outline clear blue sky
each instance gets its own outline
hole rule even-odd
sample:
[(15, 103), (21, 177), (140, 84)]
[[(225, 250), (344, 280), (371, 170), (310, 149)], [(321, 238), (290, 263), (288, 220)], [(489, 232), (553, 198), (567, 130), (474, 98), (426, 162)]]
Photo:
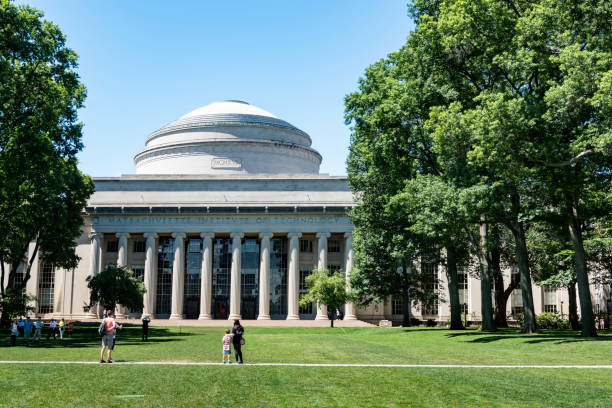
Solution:
[(320, 172), (344, 176), (350, 129), (343, 123), (344, 96), (357, 89), (357, 82), (367, 66), (401, 47), (413, 25), (407, 14), (406, 0), (287, 1), (246, 0), (188, 1), (37, 1), (23, 1), (45, 12), (45, 18), (58, 24), (67, 37), (67, 44), (80, 55), (79, 73), (88, 90), (86, 106), (79, 114), (84, 124), (84, 151), (79, 155), (81, 170), (94, 177), (136, 173), (132, 157), (144, 148), (146, 135), (198, 107), (223, 99), (239, 99), (260, 107), (308, 133), (313, 141), (313, 147), (324, 156)]

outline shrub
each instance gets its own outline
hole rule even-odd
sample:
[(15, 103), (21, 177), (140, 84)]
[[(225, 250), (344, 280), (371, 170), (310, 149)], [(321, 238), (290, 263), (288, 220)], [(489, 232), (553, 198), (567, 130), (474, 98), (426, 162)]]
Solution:
[(539, 329), (569, 329), (569, 321), (562, 318), (559, 314), (555, 313), (542, 313), (536, 316), (536, 323)]
[(433, 327), (437, 326), (437, 324), (435, 320), (431, 319), (427, 319), (426, 326), (427, 327)]

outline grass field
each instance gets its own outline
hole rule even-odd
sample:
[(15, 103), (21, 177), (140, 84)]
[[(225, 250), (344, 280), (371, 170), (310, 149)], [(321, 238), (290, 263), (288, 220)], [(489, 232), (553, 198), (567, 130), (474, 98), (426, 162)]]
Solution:
[[(612, 399), (612, 369), (454, 368), (325, 367), (255, 366), (183, 366), (71, 365), (61, 364), (43, 365), (1, 364), (0, 369), (0, 406), (224, 406), (238, 404), (245, 407), (256, 406), (410, 406), (435, 407), (458, 406), (575, 407), (610, 407)], [(406, 329), (398, 328), (250, 328), (246, 327), (245, 362), (422, 364), (612, 365), (612, 335), (608, 332), (595, 339), (581, 339), (576, 332), (547, 332), (537, 335), (524, 336), (511, 329), (487, 334), (472, 330), (466, 332), (419, 328)], [(120, 334), (114, 356), (115, 361), (157, 361), (220, 362), (222, 331), (218, 328), (152, 328), (149, 343), (140, 343), (139, 328), (127, 327)], [(95, 328), (77, 327), (73, 339), (43, 341), (40, 345), (23, 347), (19, 338), (17, 347), (9, 348), (7, 332), (1, 332), (0, 360), (97, 361), (100, 341)], [(102, 390), (108, 390), (109, 398), (101, 398)]]

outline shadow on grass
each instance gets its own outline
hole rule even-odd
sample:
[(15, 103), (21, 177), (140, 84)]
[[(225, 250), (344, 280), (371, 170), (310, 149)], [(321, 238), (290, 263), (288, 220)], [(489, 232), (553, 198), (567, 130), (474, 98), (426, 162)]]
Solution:
[[(68, 337), (65, 332), (64, 339), (60, 339), (58, 333), (56, 339), (51, 338), (47, 339), (47, 331), (44, 331), (40, 342), (33, 341), (30, 337), (28, 347), (39, 348), (79, 348), (97, 346), (101, 345), (101, 336), (98, 335), (97, 326), (76, 326), (72, 337)], [(142, 340), (140, 327), (127, 327), (119, 331), (116, 337), (116, 342), (117, 346), (141, 346), (146, 344), (165, 343), (179, 341), (184, 341), (183, 337), (195, 335), (189, 332), (181, 332), (171, 331), (170, 328), (161, 328), (157, 327), (149, 329), (148, 341), (144, 342)], [(8, 339), (9, 338), (7, 329), (0, 331), (0, 339), (7, 339), (7, 341), (0, 341), (0, 349), (10, 347)], [(23, 337), (18, 337), (16, 346), (25, 346)]]
[(517, 329), (502, 329), (496, 332), (472, 331), (455, 331), (451, 333), (447, 333), (445, 337), (454, 338), (458, 338), (468, 336), (476, 336), (468, 341), (475, 343), (489, 343), (497, 341), (512, 339), (523, 339), (527, 344), (550, 343), (558, 344), (590, 341), (605, 342), (612, 341), (612, 337), (608, 329), (597, 337), (589, 338), (581, 337), (579, 331), (561, 330), (544, 330), (538, 334), (523, 334)]

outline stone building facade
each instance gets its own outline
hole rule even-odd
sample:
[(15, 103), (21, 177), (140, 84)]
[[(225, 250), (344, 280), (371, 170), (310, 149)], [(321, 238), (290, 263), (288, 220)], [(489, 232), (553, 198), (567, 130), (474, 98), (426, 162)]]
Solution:
[[(346, 211), (355, 204), (346, 178), (319, 174), (321, 155), (313, 148), (307, 134), (264, 110), (240, 101), (219, 101), (195, 110), (154, 132), (146, 140), (144, 150), (135, 156), (136, 174), (94, 179), (97, 188), (84, 211), (85, 224), (76, 249), (81, 261), (75, 270), (63, 270), (34, 261), (32, 277), (27, 284), (27, 290), (38, 297), (37, 311), (42, 317), (94, 318), (99, 311), (83, 312), (89, 296), (85, 278), (98, 274), (107, 264), (127, 265), (143, 280), (146, 288), (143, 310), (119, 310), (120, 316), (138, 318), (143, 315), (172, 319), (327, 319), (326, 306), (299, 308), (299, 295), (305, 292), (304, 278), (316, 267), (350, 272), (353, 264), (352, 226)], [(385, 303), (361, 308), (349, 303), (343, 307), (344, 319), (381, 320), (401, 320), (401, 303), (389, 298)], [(480, 302), (479, 281), (466, 273), (460, 276), (460, 294), (465, 312), (474, 320), (479, 320)], [(535, 312), (550, 311), (567, 312), (567, 301), (563, 292), (534, 287)], [(428, 309), (412, 308), (413, 317), (444, 322), (450, 313), (448, 303), (441, 301)], [(440, 266), (423, 264), (440, 282), (436, 290), (444, 291), (446, 278)], [(514, 293), (509, 300), (509, 313), (521, 305)]]

